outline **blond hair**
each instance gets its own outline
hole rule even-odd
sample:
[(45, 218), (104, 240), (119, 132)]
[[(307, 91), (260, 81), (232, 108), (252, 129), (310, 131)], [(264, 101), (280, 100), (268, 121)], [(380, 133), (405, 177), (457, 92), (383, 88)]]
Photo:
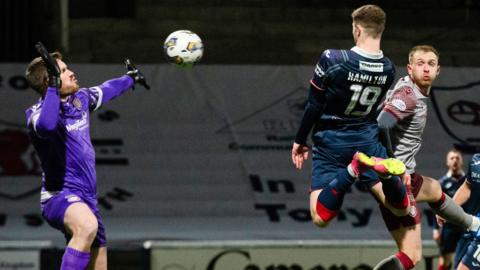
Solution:
[(413, 55), (418, 51), (425, 52), (431, 52), (435, 54), (437, 58), (437, 61), (439, 61), (439, 53), (433, 46), (429, 45), (417, 45), (412, 48), (409, 53), (408, 58), (409, 63), (412, 63), (413, 59)]

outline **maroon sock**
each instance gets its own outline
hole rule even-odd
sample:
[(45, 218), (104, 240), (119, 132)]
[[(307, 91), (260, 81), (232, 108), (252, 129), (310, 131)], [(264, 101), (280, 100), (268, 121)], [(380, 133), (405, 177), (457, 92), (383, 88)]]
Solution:
[(395, 256), (398, 258), (405, 270), (408, 270), (413, 269), (414, 265), (411, 259), (404, 253), (400, 251), (395, 254)]

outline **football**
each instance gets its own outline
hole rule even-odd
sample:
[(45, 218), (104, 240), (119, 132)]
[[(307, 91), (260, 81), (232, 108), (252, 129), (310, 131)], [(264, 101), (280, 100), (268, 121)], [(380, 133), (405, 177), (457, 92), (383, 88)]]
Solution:
[(180, 67), (191, 67), (195, 64), (201, 59), (203, 55), (204, 47), (201, 39), (198, 35), (191, 31), (187, 30), (177, 30), (179, 31), (172, 32), (166, 39), (164, 43), (164, 49), (165, 55), (168, 61), (173, 64)]

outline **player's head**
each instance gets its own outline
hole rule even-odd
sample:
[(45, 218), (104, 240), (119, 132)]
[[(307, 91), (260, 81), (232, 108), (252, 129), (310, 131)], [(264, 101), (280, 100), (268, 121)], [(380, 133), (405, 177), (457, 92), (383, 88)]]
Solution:
[[(48, 75), (46, 67), (41, 57), (37, 57), (31, 61), (26, 70), (26, 77), (28, 82), (32, 89), (33, 89), (41, 95), (43, 96), (48, 86)], [(62, 60), (62, 56), (60, 52), (55, 52), (50, 54), (56, 60), (61, 72), (60, 76), (62, 83), (60, 91), (61, 96), (67, 96), (75, 92), (79, 89), (79, 86), (74, 73), (68, 69), (66, 64)]]
[(355, 42), (363, 35), (376, 39), (380, 39), (383, 32), (385, 28), (386, 19), (386, 15), (384, 11), (378, 6), (374, 5), (364, 5), (354, 10), (351, 15), (352, 19), (352, 24), (353, 28), (352, 30)]
[(424, 95), (428, 95), (430, 90), (431, 85), (438, 75), (440, 71), (439, 58), (439, 54), (437, 50), (432, 46), (428, 45), (419, 45), (414, 47), (410, 50), (409, 57), (409, 62), (407, 66), (407, 70), (410, 77), (422, 91)]
[(446, 160), (446, 164), (449, 170), (455, 173), (463, 169), (463, 160), (462, 153), (454, 148), (447, 153)]

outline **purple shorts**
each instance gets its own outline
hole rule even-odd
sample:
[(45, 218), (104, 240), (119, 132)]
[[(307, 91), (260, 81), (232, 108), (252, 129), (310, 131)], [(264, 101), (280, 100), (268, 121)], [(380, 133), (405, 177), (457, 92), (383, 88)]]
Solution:
[(64, 225), (64, 216), (67, 208), (73, 203), (82, 202), (86, 204), (91, 210), (94, 215), (95, 215), (98, 222), (98, 230), (94, 241), (91, 247), (101, 247), (106, 246), (107, 242), (106, 240), (105, 229), (97, 206), (97, 202), (95, 198), (90, 198), (79, 195), (80, 193), (75, 193), (71, 191), (64, 190), (49, 199), (41, 204), (42, 214), (43, 218), (53, 227), (63, 232), (68, 242), (72, 236), (66, 232)]

